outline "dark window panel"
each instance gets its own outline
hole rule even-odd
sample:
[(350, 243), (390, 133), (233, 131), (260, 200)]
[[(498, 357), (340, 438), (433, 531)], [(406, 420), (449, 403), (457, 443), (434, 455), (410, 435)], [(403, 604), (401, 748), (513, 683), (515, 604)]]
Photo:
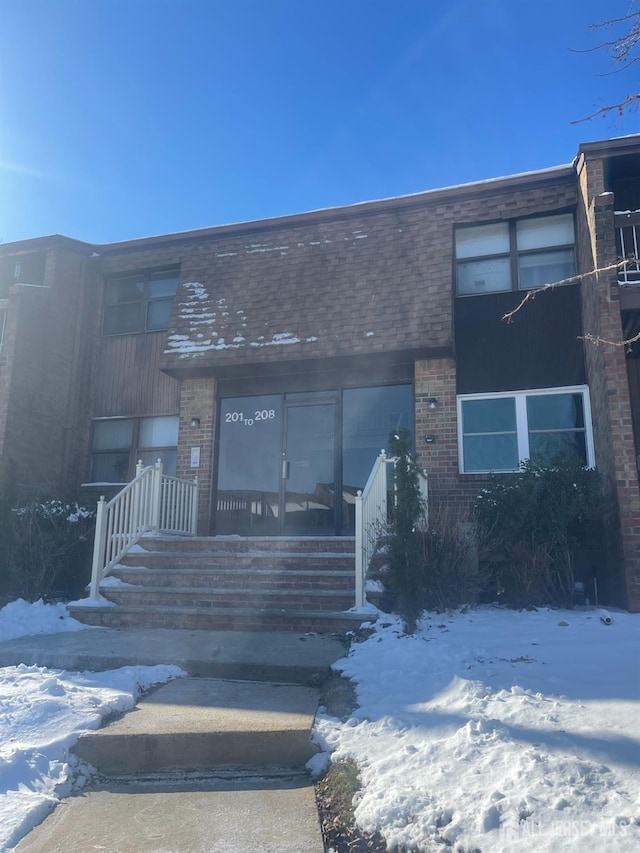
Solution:
[(141, 303), (127, 303), (129, 304), (115, 305), (105, 308), (104, 315), (103, 334), (108, 335), (134, 333), (142, 330), (141, 317)]
[(146, 329), (149, 331), (163, 330), (168, 328), (173, 304), (173, 299), (165, 299), (163, 300), (156, 300), (148, 303), (147, 312), (147, 318)]

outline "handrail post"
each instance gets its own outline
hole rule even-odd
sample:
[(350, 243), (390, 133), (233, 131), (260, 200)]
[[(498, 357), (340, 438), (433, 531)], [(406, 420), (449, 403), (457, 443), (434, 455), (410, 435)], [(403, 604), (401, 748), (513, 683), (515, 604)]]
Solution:
[(106, 507), (105, 496), (101, 496), (96, 508), (96, 519), (94, 545), (92, 563), (92, 570), (90, 588), (90, 597), (96, 600), (99, 596), (99, 585), (102, 579), (106, 533)]
[(360, 607), (364, 606), (364, 542), (363, 519), (363, 502), (362, 491), (358, 490), (355, 500), (355, 606)]
[(159, 457), (153, 469), (153, 480), (151, 500), (151, 513), (150, 526), (153, 533), (159, 532), (160, 522), (161, 494), (162, 488), (162, 470), (163, 468), (162, 461)]
[(191, 512), (191, 532), (193, 536), (197, 535), (199, 502), (199, 490), (198, 477), (195, 475), (194, 481), (194, 485), (192, 493)]

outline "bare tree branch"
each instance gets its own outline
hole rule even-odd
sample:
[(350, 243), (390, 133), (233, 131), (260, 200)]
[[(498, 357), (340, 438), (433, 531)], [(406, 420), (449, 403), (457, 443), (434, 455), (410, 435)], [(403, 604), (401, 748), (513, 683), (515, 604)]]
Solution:
[[(592, 24), (586, 29), (599, 31), (621, 26), (626, 29), (621, 34), (601, 41), (592, 47), (573, 51), (579, 53), (590, 53), (603, 50), (610, 54), (614, 69), (607, 74), (616, 74), (627, 70), (640, 61), (640, 11), (638, 7), (638, 0), (631, 0), (628, 13), (619, 17), (609, 19), (597, 24)], [(636, 109), (640, 100), (640, 93), (634, 93), (627, 96), (615, 104), (605, 105), (584, 118), (572, 121), (571, 124), (576, 124), (593, 119), (598, 116), (605, 117), (611, 113), (621, 116), (628, 109)]]
[(512, 322), (514, 317), (524, 306), (528, 301), (532, 301), (537, 295), (554, 289), (559, 286), (584, 280), (598, 274), (623, 269), (631, 261), (635, 263), (637, 259), (633, 258), (628, 260), (623, 260), (607, 266), (595, 269), (594, 270), (550, 283), (535, 289), (528, 290), (526, 294), (516, 308), (509, 312), (503, 315), (502, 320), (508, 323)]
[(593, 113), (581, 119), (571, 121), (570, 124), (576, 124), (591, 120), (598, 116), (606, 117), (611, 111), (616, 112), (620, 117), (631, 104), (635, 105), (630, 109), (636, 109), (640, 100), (640, 93), (637, 94), (629, 95), (622, 101), (616, 104), (602, 107), (597, 110)]
[(588, 333), (583, 336), (579, 336), (578, 339), (590, 342), (596, 345), (606, 344), (617, 347), (625, 347), (626, 352), (632, 352), (632, 344), (640, 340), (640, 332), (633, 337), (623, 340), (616, 341), (607, 339)]

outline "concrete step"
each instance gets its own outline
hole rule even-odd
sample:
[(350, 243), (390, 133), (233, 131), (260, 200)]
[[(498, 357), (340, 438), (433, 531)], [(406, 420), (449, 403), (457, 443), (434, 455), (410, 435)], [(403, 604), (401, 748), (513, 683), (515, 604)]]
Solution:
[(291, 570), (312, 572), (331, 570), (353, 571), (355, 566), (355, 556), (350, 554), (308, 553), (255, 552), (223, 553), (212, 551), (192, 549), (183, 551), (173, 550), (151, 550), (135, 548), (122, 558), (121, 564), (127, 566), (138, 566), (171, 569), (185, 568), (215, 571), (233, 570), (239, 572), (251, 569), (259, 569), (275, 571)]
[(74, 748), (74, 753), (108, 777), (181, 771), (211, 770), (226, 767), (249, 768), (302, 768), (315, 751), (310, 734), (318, 701), (317, 690), (307, 687), (198, 678), (181, 678), (164, 685), (140, 701), (136, 709), (102, 729), (82, 735)]
[(288, 609), (319, 611), (342, 611), (347, 610), (354, 605), (354, 591), (344, 591), (311, 589), (301, 590), (295, 588), (275, 589), (255, 589), (251, 588), (217, 589), (211, 586), (205, 587), (170, 588), (145, 585), (127, 587), (109, 586), (101, 587), (100, 593), (108, 600), (120, 606), (144, 606), (214, 608), (225, 608)]
[(285, 631), (331, 633), (344, 633), (356, 629), (365, 621), (370, 621), (372, 617), (348, 612), (242, 608), (200, 608), (153, 606), (129, 606), (69, 606), (69, 611), (72, 616), (85, 624), (111, 628), (165, 628), (200, 631), (221, 631), (225, 630), (240, 631)]
[(23, 664), (78, 671), (90, 670), (99, 671), (127, 666), (166, 664), (178, 665), (192, 676), (260, 681), (275, 681), (296, 684), (315, 683), (325, 674), (332, 662), (345, 655), (345, 645), (339, 640), (328, 635), (270, 631), (173, 630), (163, 626), (159, 628), (94, 629), (85, 631), (70, 631), (56, 634), (54, 643), (50, 635), (36, 635), (0, 642), (0, 667)]
[(183, 588), (192, 587), (216, 589), (234, 589), (248, 587), (256, 589), (275, 589), (279, 588), (345, 590), (353, 591), (355, 580), (354, 570), (338, 570), (312, 571), (292, 569), (250, 569), (244, 568), (240, 571), (236, 568), (184, 568), (180, 566), (169, 568), (158, 568), (152, 564), (148, 566), (118, 566), (112, 570), (111, 575), (131, 584), (142, 584), (158, 587), (171, 588), (176, 587)]
[(218, 553), (276, 552), (313, 553), (355, 553), (355, 537), (320, 537), (282, 537), (278, 536), (268, 537), (244, 537), (238, 536), (192, 537), (160, 535), (158, 536), (144, 536), (139, 543), (141, 548), (146, 549), (168, 551), (210, 551)]

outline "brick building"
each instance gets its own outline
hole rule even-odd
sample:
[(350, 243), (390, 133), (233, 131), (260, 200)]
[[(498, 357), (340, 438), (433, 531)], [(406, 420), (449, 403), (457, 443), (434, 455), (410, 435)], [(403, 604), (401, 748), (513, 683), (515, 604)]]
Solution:
[[(132, 477), (137, 459), (163, 458), (165, 470), (199, 478), (200, 532), (255, 535), (352, 534), (354, 499), (391, 430), (411, 429), (420, 465), (428, 472), (431, 499), (466, 503), (478, 493), (489, 471), (516, 471), (520, 460), (569, 451), (602, 472), (607, 496), (607, 564), (594, 570), (609, 601), (640, 610), (640, 498), (637, 461), (640, 438), (640, 349), (614, 345), (640, 332), (640, 274), (615, 268), (620, 253), (637, 255), (634, 211), (640, 209), (640, 136), (583, 145), (572, 165), (335, 209), (99, 246), (55, 236), (0, 246), (0, 454), (11, 461), (22, 489), (89, 498), (115, 491)], [(518, 306), (526, 292), (553, 280), (567, 282), (529, 301), (508, 324), (501, 318)], [(612, 344), (584, 342), (584, 335), (611, 340)]]

